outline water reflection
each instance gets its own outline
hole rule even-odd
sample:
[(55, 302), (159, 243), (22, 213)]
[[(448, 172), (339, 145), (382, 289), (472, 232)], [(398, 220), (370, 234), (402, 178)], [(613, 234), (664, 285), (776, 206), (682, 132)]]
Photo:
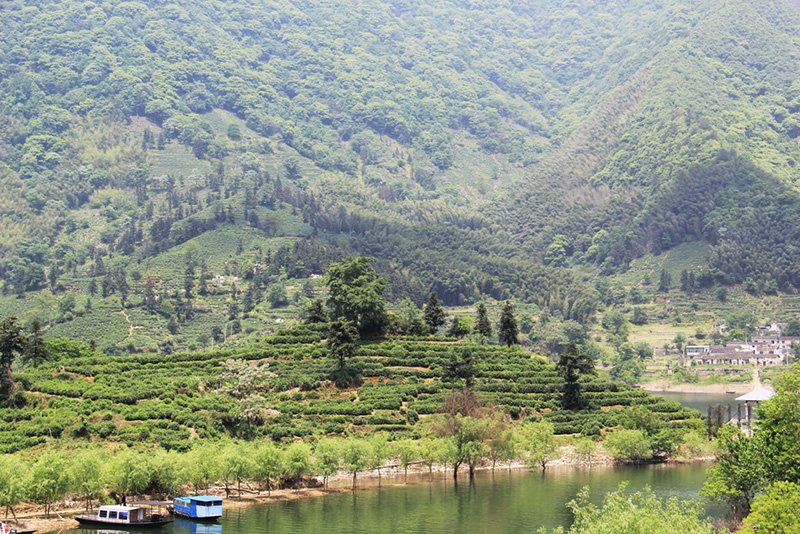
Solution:
[(223, 526), (221, 524), (214, 522), (207, 522), (193, 521), (183, 518), (177, 518), (174, 523), (174, 527), (179, 532), (193, 534), (222, 534), (223, 530)]

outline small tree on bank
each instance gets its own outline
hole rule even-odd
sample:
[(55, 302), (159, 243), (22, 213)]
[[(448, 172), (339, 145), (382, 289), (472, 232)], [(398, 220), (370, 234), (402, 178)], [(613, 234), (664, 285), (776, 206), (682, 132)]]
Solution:
[(255, 481), (266, 487), (269, 495), (271, 496), (272, 480), (278, 478), (283, 469), (283, 451), (275, 446), (271, 441), (266, 441), (257, 448), (254, 455), (254, 464), (252, 472)]
[(347, 468), (353, 475), (352, 489), (356, 489), (356, 482), (357, 474), (363, 471), (369, 466), (371, 453), (371, 447), (370, 443), (364, 440), (356, 438), (348, 438), (342, 446), (344, 463)]
[(328, 438), (322, 438), (317, 443), (314, 450), (315, 464), (315, 469), (323, 478), (323, 489), (327, 489), (327, 482), (329, 477), (337, 474), (339, 470), (341, 454), (340, 447), (340, 440)]
[(295, 481), (295, 488), (299, 489), (302, 478), (310, 472), (312, 466), (310, 446), (303, 442), (294, 442), (284, 451), (284, 473), (287, 479)]
[(517, 438), (521, 454), (526, 463), (531, 467), (539, 465), (544, 471), (548, 463), (553, 459), (557, 458), (559, 449), (554, 437), (554, 428), (551, 422), (545, 421), (527, 423), (522, 425), (518, 433)]
[(488, 456), (491, 432), (497, 428), (492, 424), (492, 410), (484, 407), (474, 393), (468, 390), (455, 392), (448, 396), (442, 409), (443, 413), (430, 419), (430, 427), (433, 434), (444, 439), (446, 458), (453, 467), (453, 478), (457, 479), (459, 467), (465, 464), (469, 466), (470, 478), (474, 476), (475, 469), (479, 462)]

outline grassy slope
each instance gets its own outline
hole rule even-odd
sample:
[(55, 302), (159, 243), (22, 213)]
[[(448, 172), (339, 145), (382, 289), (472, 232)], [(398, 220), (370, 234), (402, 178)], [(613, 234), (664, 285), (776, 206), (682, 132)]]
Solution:
[[(642, 404), (679, 426), (696, 424), (697, 413), (643, 392), (596, 378), (584, 383), (589, 409), (576, 412), (560, 410), (562, 380), (555, 367), (516, 348), (437, 341), (364, 341), (356, 361), (365, 376), (363, 386), (337, 389), (328, 382), (331, 366), (323, 340), (327, 325), (292, 330), (235, 351), (207, 351), (166, 355), (131, 355), (111, 357), (85, 350), (78, 356), (57, 355), (58, 360), (17, 374), (28, 393), (28, 407), (5, 410), (0, 425), (0, 449), (10, 451), (61, 438), (157, 443), (165, 447), (184, 449), (191, 446), (189, 435), (200, 437), (271, 435), (275, 439), (336, 434), (367, 435), (381, 430), (393, 433), (396, 438), (419, 435), (419, 428), (407, 419), (412, 410), (424, 418), (438, 410), (449, 390), (441, 381), (443, 370), (452, 357), (468, 347), (476, 359), (479, 376), (475, 389), (479, 396), (517, 418), (540, 415), (554, 423), (557, 434), (579, 433), (587, 421), (597, 422), (600, 428), (617, 426), (620, 407)], [(252, 362), (266, 363), (277, 376), (262, 393), (272, 411), (264, 424), (249, 426), (236, 419), (237, 401), (212, 393), (219, 385), (222, 362), (229, 358), (242, 358)]]

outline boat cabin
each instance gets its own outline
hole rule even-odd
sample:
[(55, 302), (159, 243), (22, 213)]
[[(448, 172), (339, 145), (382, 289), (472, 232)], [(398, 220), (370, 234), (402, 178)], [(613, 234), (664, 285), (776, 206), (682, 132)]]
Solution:
[(200, 519), (211, 519), (221, 517), (223, 512), (222, 507), (222, 498), (213, 496), (202, 495), (198, 496), (178, 497), (173, 499), (173, 509), (176, 514), (189, 518)]
[(159, 527), (174, 521), (158, 512), (160, 507), (166, 507), (171, 503), (167, 502), (141, 501), (131, 503), (127, 505), (101, 505), (96, 514), (75, 515), (75, 519), (81, 524), (96, 525), (124, 525), (140, 527)]
[(115, 505), (102, 505), (99, 509), (97, 516), (99, 520), (104, 520), (110, 523), (115, 523), (127, 524), (143, 522), (147, 520), (145, 509), (139, 507)]

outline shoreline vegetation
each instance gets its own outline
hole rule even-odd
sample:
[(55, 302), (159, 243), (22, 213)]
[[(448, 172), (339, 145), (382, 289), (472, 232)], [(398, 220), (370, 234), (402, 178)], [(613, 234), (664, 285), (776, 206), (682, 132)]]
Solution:
[[(410, 463), (407, 473), (399, 461), (359, 474), (357, 488), (352, 488), (352, 474), (343, 470), (329, 477), (325, 488), (320, 480), (322, 475), (313, 475), (303, 479), (304, 486), (297, 488), (285, 487), (268, 491), (248, 483), (242, 487), (241, 496), (236, 488), (225, 488), (224, 484), (218, 483), (200, 493), (224, 497), (226, 509), (304, 499), (310, 499), (351, 492), (410, 485), (445, 483), (454, 483), (451, 469), (443, 465), (434, 465), (430, 468), (420, 462)], [(16, 513), (16, 521), (7, 516), (4, 521), (22, 528), (31, 528), (41, 532), (57, 532), (78, 527), (78, 523), (72, 516), (86, 512), (85, 501), (65, 499), (56, 507), (51, 507), (52, 516), (46, 516), (43, 505), (25, 503)], [(610, 454), (601, 452), (588, 462), (578, 454), (573, 446), (560, 447), (559, 456), (548, 464), (548, 469), (558, 470), (571, 469), (607, 469), (625, 464), (614, 459)], [(516, 461), (479, 466), (475, 470), (483, 476), (511, 472), (527, 471), (532, 472), (537, 469)], [(678, 457), (641, 463), (644, 465), (659, 465), (669, 467), (690, 463), (704, 463), (714, 461), (713, 456), (703, 455), (692, 457)], [(188, 489), (180, 495), (193, 495), (199, 493)], [(461, 472), (468, 474), (468, 468), (463, 468)]]

